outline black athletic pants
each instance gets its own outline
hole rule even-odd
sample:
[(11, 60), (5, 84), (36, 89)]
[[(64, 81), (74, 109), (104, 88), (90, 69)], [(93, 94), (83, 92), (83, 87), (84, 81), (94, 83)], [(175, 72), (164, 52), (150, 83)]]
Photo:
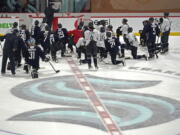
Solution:
[(15, 74), (15, 64), (14, 55), (13, 54), (9, 54), (9, 55), (4, 52), (3, 51), (2, 65), (1, 73), (5, 73), (6, 71), (7, 60), (9, 59), (10, 63), (11, 67), (10, 65), (11, 69), (12, 74)]
[(91, 42), (87, 45), (86, 49), (88, 64), (88, 66), (91, 67), (91, 57), (93, 57), (94, 65), (96, 68), (97, 66), (97, 49), (96, 42), (94, 41), (89, 41)]
[(169, 45), (168, 40), (169, 42), (169, 37), (170, 31), (169, 31), (162, 33), (161, 40), (162, 45), (161, 43), (162, 51), (168, 51)]

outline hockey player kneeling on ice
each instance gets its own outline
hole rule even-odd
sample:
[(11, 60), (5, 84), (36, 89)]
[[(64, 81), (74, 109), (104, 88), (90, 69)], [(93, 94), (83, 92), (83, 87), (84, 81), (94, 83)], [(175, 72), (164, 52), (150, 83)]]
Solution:
[(119, 39), (111, 35), (113, 34), (111, 32), (107, 32), (106, 36), (108, 37), (105, 39), (105, 45), (108, 52), (110, 53), (112, 64), (115, 65), (122, 63), (124, 66), (124, 61), (123, 60), (121, 61), (116, 60), (116, 58), (119, 52), (119, 48), (120, 44)]
[[(81, 37), (81, 39), (80, 37), (76, 45), (78, 52), (78, 58), (80, 59), (79, 62), (80, 64), (84, 64), (88, 62), (87, 59), (86, 48), (85, 43), (86, 45), (86, 42), (84, 38), (85, 37)], [(84, 59), (81, 59), (81, 53), (84, 53)]]
[[(46, 58), (44, 52), (39, 47), (35, 45), (35, 40), (34, 38), (30, 38), (27, 42), (28, 45), (27, 50), (27, 54), (25, 58), (26, 64), (28, 64), (32, 69), (32, 70), (31, 74), (32, 78), (38, 78), (39, 60), (40, 56), (41, 57), (43, 61), (48, 62), (49, 60), (49, 58)], [(28, 70), (27, 67), (24, 69)], [(28, 72), (27, 70), (26, 72)]]
[(127, 36), (126, 36), (129, 43), (129, 48), (130, 46), (131, 53), (133, 57), (133, 59), (138, 59), (145, 58), (143, 59), (147, 60), (147, 56), (145, 55), (137, 55), (138, 45), (139, 45), (138, 41), (136, 37), (133, 33), (133, 28), (131, 27), (128, 28), (128, 32)]
[(85, 31), (84, 36), (85, 34), (86, 48), (87, 56), (88, 64), (88, 68), (91, 69), (92, 69), (91, 62), (91, 57), (93, 57), (93, 58), (95, 69), (98, 69), (97, 60), (97, 42), (99, 39), (99, 33), (95, 28), (94, 30), (93, 22), (90, 22), (88, 25), (88, 30)]

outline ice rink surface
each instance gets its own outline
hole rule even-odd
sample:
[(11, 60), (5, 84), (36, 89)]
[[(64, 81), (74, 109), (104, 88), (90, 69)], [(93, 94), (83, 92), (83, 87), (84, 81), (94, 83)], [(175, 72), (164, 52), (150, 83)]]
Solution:
[[(163, 55), (159, 54), (159, 58), (147, 61), (143, 60), (126, 60), (126, 66), (106, 64), (99, 62), (99, 71), (89, 71), (86, 65), (79, 65), (77, 58), (75, 56), (72, 58), (78, 66), (77, 67), (88, 82), (93, 88), (98, 98), (106, 108), (112, 119), (120, 129), (120, 132), (124, 135), (180, 135), (180, 63), (180, 37), (170, 37), (170, 49), (168, 53)], [(48, 63), (41, 62), (41, 68), (39, 71), (39, 79), (31, 79), (30, 75), (24, 73), (23, 69), (18, 67), (15, 78), (14, 76), (13, 78), (8, 70), (6, 76), (0, 76), (0, 135), (75, 135), (107, 135), (109, 134), (105, 127), (109, 122), (100, 120), (102, 115), (98, 115), (98, 112), (94, 108), (93, 99), (88, 98), (85, 91), (78, 82), (77, 76), (75, 77), (75, 70), (73, 73), (73, 66), (76, 66), (68, 63), (69, 58), (60, 58), (58, 63), (53, 63), (56, 69), (60, 69), (61, 73), (54, 73), (54, 72)], [(127, 50), (127, 55), (130, 55)]]

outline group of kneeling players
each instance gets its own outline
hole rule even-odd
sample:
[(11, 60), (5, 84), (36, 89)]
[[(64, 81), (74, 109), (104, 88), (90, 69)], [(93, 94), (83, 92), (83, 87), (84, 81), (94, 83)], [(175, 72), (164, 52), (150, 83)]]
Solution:
[[(58, 62), (56, 53), (61, 50), (61, 57), (67, 57), (67, 50), (70, 50), (70, 53), (73, 53), (76, 49), (77, 56), (81, 64), (87, 63), (90, 70), (93, 68), (92, 64), (91, 59), (93, 59), (94, 67), (97, 71), (98, 67), (98, 60), (103, 61), (108, 58), (108, 54), (111, 58), (111, 61), (113, 65), (121, 64), (124, 65), (125, 54), (125, 50), (130, 50), (132, 55), (133, 59), (140, 59), (142, 58), (146, 60), (151, 59), (156, 56), (158, 52), (164, 53), (168, 51), (168, 40), (170, 31), (171, 23), (169, 19), (168, 20), (169, 13), (164, 13), (164, 18), (161, 18), (157, 21), (152, 17), (147, 20), (143, 22), (144, 28), (140, 32), (140, 41), (142, 46), (147, 46), (148, 51), (149, 55), (137, 55), (139, 43), (137, 39), (133, 32), (133, 28), (128, 25), (128, 19), (122, 19), (122, 24), (114, 33), (112, 25), (107, 25), (104, 20), (99, 21), (95, 26), (93, 22), (89, 22), (87, 26), (81, 21), (76, 29), (69, 31), (65, 28), (63, 28), (62, 24), (58, 24), (58, 28), (54, 33), (51, 29), (44, 21), (40, 24), (37, 19), (29, 32), (25, 25), (21, 25), (19, 30), (16, 21), (13, 25), (13, 28), (4, 36), (0, 38), (5, 41), (3, 48), (3, 54), (2, 63), (1, 74), (6, 74), (6, 64), (8, 69), (10, 70), (14, 76), (16, 74), (15, 69), (21, 66), (22, 56), (25, 62), (24, 66), (24, 70), (29, 73), (31, 67), (31, 74), (33, 78), (37, 77), (38, 70), (40, 66), (39, 63), (40, 56), (44, 62), (49, 62), (51, 56), (52, 61)], [(156, 42), (156, 37), (161, 35), (161, 43), (157, 45)], [(120, 36), (123, 36), (124, 44), (120, 43)], [(84, 55), (84, 59), (82, 59), (81, 53), (85, 54)], [(8, 65), (7, 62), (8, 58), (9, 60)], [(118, 56), (121, 59), (117, 59)]]

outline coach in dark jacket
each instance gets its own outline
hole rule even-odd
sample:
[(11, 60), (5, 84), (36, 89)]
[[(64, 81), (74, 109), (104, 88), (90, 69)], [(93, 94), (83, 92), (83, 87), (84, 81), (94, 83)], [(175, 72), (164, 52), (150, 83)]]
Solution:
[(14, 53), (17, 49), (18, 43), (17, 37), (18, 33), (18, 31), (16, 28), (13, 32), (13, 33), (6, 34), (3, 38), (4, 40), (5, 38), (5, 41), (3, 49), (3, 54), (2, 63), (1, 74), (5, 74), (6, 72), (6, 66), (8, 58), (9, 58), (11, 70), (12, 74), (15, 75), (15, 64), (14, 57)]
[(49, 4), (49, 5), (45, 10), (44, 12), (45, 14), (46, 21), (50, 29), (51, 29), (52, 23), (54, 17), (54, 13), (55, 11), (52, 6), (54, 4)]

